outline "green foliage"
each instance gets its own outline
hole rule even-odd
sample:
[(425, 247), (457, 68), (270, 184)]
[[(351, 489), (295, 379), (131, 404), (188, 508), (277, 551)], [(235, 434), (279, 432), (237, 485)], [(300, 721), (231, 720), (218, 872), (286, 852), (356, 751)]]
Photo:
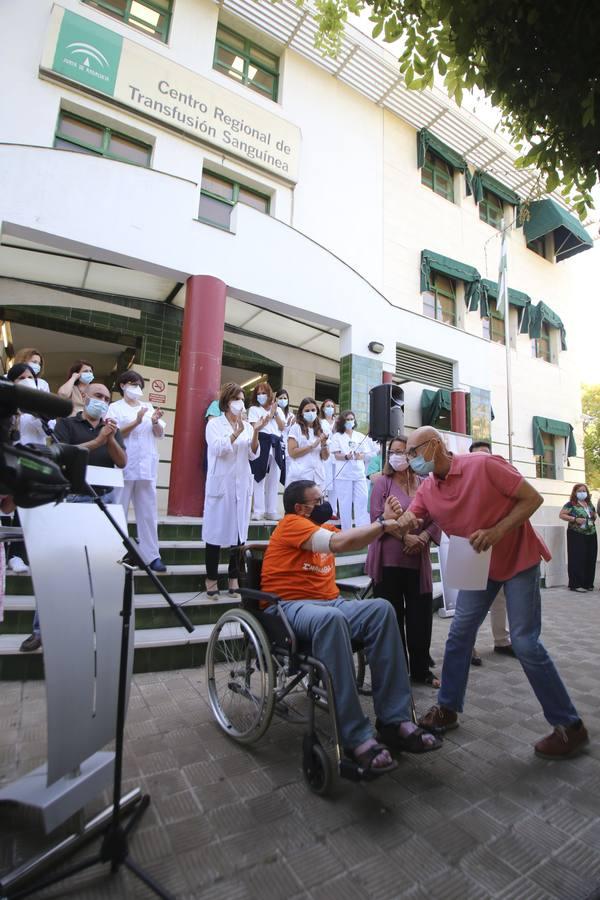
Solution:
[(548, 193), (558, 187), (583, 220), (592, 202), (590, 192), (600, 173), (600, 16), (594, 3), (577, 0), (415, 0), (315, 0), (318, 29), (317, 47), (326, 55), (337, 55), (348, 16), (370, 9), (374, 37), (382, 35), (387, 42), (401, 41), (400, 70), (409, 89), (422, 90), (433, 85), (436, 70), (450, 95), (459, 105), (466, 90), (481, 89), (500, 111), (503, 124), (516, 145), (530, 145), (516, 164), (521, 167), (535, 166), (543, 176)]
[(589, 386), (583, 386), (582, 399), (582, 406), (584, 417), (584, 448), (586, 481), (590, 489), (600, 489), (600, 384)]

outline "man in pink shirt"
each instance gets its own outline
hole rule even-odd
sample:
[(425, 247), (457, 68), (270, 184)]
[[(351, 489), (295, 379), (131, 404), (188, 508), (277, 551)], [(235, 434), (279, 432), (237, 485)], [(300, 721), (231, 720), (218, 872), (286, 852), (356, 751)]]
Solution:
[(462, 712), (472, 652), (477, 632), (502, 584), (505, 590), (512, 645), (547, 719), (555, 730), (535, 744), (536, 755), (549, 759), (567, 758), (576, 754), (588, 741), (588, 734), (551, 659), (541, 641), (540, 557), (550, 559), (548, 550), (528, 520), (544, 500), (503, 457), (485, 454), (455, 456), (447, 450), (440, 434), (434, 428), (422, 427), (411, 434), (407, 443), (407, 454), (412, 468), (419, 475), (431, 475), (420, 486), (408, 510), (399, 520), (400, 526), (429, 515), (447, 534), (467, 537), (477, 553), (492, 548), (488, 585), (484, 590), (460, 590), (446, 645), (438, 701), (420, 720), (420, 725), (428, 729), (442, 731), (458, 727), (458, 712)]

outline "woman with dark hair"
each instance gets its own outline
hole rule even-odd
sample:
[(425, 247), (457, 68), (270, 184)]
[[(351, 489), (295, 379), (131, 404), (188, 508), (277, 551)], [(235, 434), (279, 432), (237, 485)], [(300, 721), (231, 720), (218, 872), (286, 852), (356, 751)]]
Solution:
[(568, 523), (567, 536), (567, 546), (569, 589), (578, 592), (593, 591), (598, 546), (597, 542), (596, 521), (597, 515), (587, 486), (584, 482), (574, 485), (568, 502), (563, 506), (559, 515), (560, 519)]
[[(365, 571), (374, 580), (374, 596), (386, 598), (394, 607), (408, 660), (410, 674), (413, 681), (439, 687), (439, 681), (430, 670), (430, 650), (432, 627), (432, 573), (429, 548), (431, 540), (439, 544), (442, 532), (436, 524), (427, 519), (419, 529), (398, 539), (384, 533), (369, 546)], [(383, 513), (386, 500), (390, 495), (397, 498), (404, 510), (408, 507), (422, 479), (411, 471), (406, 455), (406, 438), (397, 436), (391, 441), (382, 474), (373, 484), (370, 505), (371, 522)]]
[(285, 416), (284, 439), (285, 441), (289, 433), (289, 429), (295, 423), (295, 416), (290, 408), (289, 395), (286, 389), (282, 388), (275, 393), (275, 401), (282, 415)]
[(36, 348), (24, 348), (16, 352), (13, 361), (13, 366), (17, 364), (28, 364), (31, 368), (36, 379), (36, 387), (40, 390), (48, 392), (50, 391), (48, 383), (41, 375), (44, 368), (44, 360), (42, 355)]
[(69, 369), (66, 382), (58, 388), (58, 395), (71, 401), (73, 405), (72, 417), (84, 409), (85, 400), (81, 391), (81, 387), (90, 384), (94, 379), (93, 365), (86, 360), (77, 359)]
[(251, 425), (243, 420), (244, 406), (244, 392), (239, 384), (227, 383), (222, 386), (219, 403), (222, 415), (210, 419), (206, 426), (206, 438), (208, 461), (202, 533), (206, 548), (206, 594), (212, 598), (218, 597), (218, 567), (221, 547), (231, 548), (228, 571), (230, 596), (236, 594), (238, 587), (238, 545), (245, 542), (247, 537), (252, 497), (252, 475), (249, 463), (259, 456), (258, 433), (263, 426), (261, 418)]
[(278, 405), (271, 387), (267, 381), (261, 381), (254, 388), (251, 394), (248, 412), (248, 423), (253, 426), (260, 421), (260, 454), (251, 466), (254, 478), (253, 493), (254, 508), (253, 519), (278, 519), (277, 504), (278, 482), (285, 483), (285, 451), (283, 440), (287, 420), (287, 416)]
[(287, 444), (289, 460), (286, 475), (286, 484), (300, 480), (307, 480), (314, 481), (324, 492), (326, 479), (324, 463), (329, 457), (329, 451), (327, 446), (328, 436), (323, 429), (322, 424), (318, 416), (318, 408), (314, 398), (306, 397), (299, 404), (295, 423), (290, 427)]
[(341, 525), (342, 530), (352, 528), (353, 514), (355, 526), (369, 524), (368, 504), (368, 484), (365, 465), (379, 450), (370, 438), (355, 429), (356, 421), (355, 414), (349, 409), (339, 415), (335, 425), (335, 431), (330, 440), (329, 448), (336, 460), (336, 483)]
[(129, 370), (116, 377), (116, 387), (123, 399), (110, 404), (108, 416), (115, 420), (124, 440), (127, 453), (127, 462), (123, 472), (124, 484), (121, 495), (121, 502), (127, 519), (129, 507), (132, 501), (135, 513), (140, 554), (143, 560), (153, 571), (162, 572), (167, 570), (160, 557), (157, 528), (158, 522), (156, 486), (159, 456), (156, 441), (163, 437), (165, 428), (161, 410), (142, 400), (145, 381), (139, 373), (133, 370)]
[[(333, 511), (332, 518), (337, 519), (338, 505), (336, 479), (336, 461), (334, 455), (330, 452), (328, 460), (325, 463), (325, 473), (326, 481), (325, 490)], [(319, 416), (323, 430), (327, 435), (329, 439), (334, 431), (335, 423), (335, 414), (336, 410), (335, 401), (330, 399), (326, 399), (321, 403)]]

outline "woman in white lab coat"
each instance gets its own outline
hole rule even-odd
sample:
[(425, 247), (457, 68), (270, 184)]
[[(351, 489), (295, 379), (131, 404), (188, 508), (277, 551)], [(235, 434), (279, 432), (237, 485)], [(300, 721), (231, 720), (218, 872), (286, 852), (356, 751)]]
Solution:
[(253, 519), (280, 519), (277, 509), (278, 484), (280, 480), (285, 481), (285, 449), (283, 441), (287, 420), (287, 416), (277, 404), (272, 390), (268, 382), (259, 382), (252, 391), (248, 413), (248, 422), (252, 425), (266, 417), (265, 425), (261, 427), (260, 452), (256, 465), (252, 467), (254, 475), (253, 496), (254, 506)]
[(47, 392), (50, 390), (48, 382), (42, 376), (44, 365), (44, 360), (42, 355), (36, 348), (23, 348), (15, 353), (13, 360), (13, 366), (22, 363), (30, 366), (36, 379), (36, 387), (40, 390)]
[(249, 462), (259, 456), (258, 434), (266, 421), (266, 415), (252, 424), (243, 421), (244, 403), (244, 394), (240, 384), (228, 383), (222, 387), (219, 399), (219, 406), (223, 414), (210, 420), (206, 426), (206, 437), (208, 460), (202, 535), (206, 546), (206, 592), (209, 597), (218, 597), (218, 567), (221, 546), (231, 548), (228, 571), (230, 594), (235, 594), (238, 587), (238, 544), (246, 542), (251, 508), (253, 479)]
[(115, 420), (124, 440), (127, 453), (127, 463), (123, 472), (124, 484), (120, 499), (126, 518), (131, 501), (134, 507), (140, 555), (153, 571), (162, 572), (167, 570), (160, 557), (157, 528), (158, 523), (156, 486), (159, 455), (156, 441), (164, 436), (165, 424), (162, 418), (162, 411), (143, 400), (144, 378), (137, 372), (129, 370), (117, 377), (116, 386), (123, 399), (109, 405), (108, 417)]
[(299, 405), (295, 423), (290, 427), (287, 441), (288, 457), (288, 463), (286, 469), (286, 485), (299, 480), (313, 480), (324, 492), (326, 479), (325, 470), (325, 461), (329, 459), (328, 436), (322, 428), (322, 424), (318, 416), (318, 409), (315, 400), (311, 398), (304, 398)]
[(355, 430), (356, 417), (350, 409), (339, 415), (335, 425), (334, 433), (330, 440), (330, 451), (336, 459), (336, 481), (341, 527), (344, 530), (352, 527), (352, 511), (354, 507), (354, 524), (357, 526), (369, 524), (370, 520), (368, 509), (368, 485), (365, 464), (373, 456), (377, 454), (378, 449), (369, 437)]
[[(336, 474), (336, 461), (334, 456), (330, 451), (328, 460), (325, 463), (325, 480), (326, 478), (325, 490), (328, 500), (331, 505), (333, 512), (332, 518), (338, 519), (338, 503), (336, 482), (335, 478)], [(320, 414), (321, 426), (329, 439), (334, 431), (335, 423), (335, 401), (329, 399), (325, 399), (320, 406)]]

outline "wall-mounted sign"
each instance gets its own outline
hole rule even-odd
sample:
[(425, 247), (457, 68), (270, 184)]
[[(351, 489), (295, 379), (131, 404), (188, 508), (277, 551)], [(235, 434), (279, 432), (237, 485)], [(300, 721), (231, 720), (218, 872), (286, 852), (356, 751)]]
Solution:
[(301, 135), (297, 126), (184, 67), (90, 20), (54, 5), (40, 69), (80, 85), (86, 90), (94, 90), (144, 116), (154, 119), (171, 128), (182, 131), (245, 161), (293, 182), (297, 182)]

